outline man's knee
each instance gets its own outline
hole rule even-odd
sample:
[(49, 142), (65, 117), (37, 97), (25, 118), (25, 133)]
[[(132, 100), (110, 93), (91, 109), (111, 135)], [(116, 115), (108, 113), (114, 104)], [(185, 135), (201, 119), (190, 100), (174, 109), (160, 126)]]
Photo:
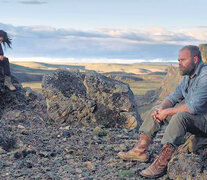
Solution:
[(190, 114), (186, 112), (182, 112), (178, 113), (175, 113), (177, 114), (173, 115), (170, 121), (170, 123), (178, 123), (187, 122), (189, 120), (189, 116)]

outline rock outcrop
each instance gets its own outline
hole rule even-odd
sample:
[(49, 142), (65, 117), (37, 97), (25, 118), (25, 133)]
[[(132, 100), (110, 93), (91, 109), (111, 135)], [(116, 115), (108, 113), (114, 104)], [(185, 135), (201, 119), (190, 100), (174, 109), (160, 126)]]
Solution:
[(58, 70), (57, 72), (50, 74), (45, 75), (42, 82), (43, 88), (43, 93), (46, 98), (47, 104), (47, 111), (49, 116), (53, 121), (61, 123), (66, 122), (73, 125), (77, 126), (81, 124), (86, 126), (90, 125), (102, 125), (105, 127), (123, 127), (127, 129), (131, 129), (136, 127), (140, 125), (140, 119), (139, 115), (137, 111), (137, 106), (132, 92), (129, 87), (129, 85), (119, 81), (109, 78), (105, 76), (92, 71), (81, 72), (72, 70)]
[(180, 75), (178, 67), (173, 66), (169, 66), (168, 69), (167, 74), (164, 79), (162, 83), (162, 87), (161, 92), (159, 98), (159, 100), (161, 100), (165, 98), (167, 96), (172, 92), (173, 92), (179, 83), (182, 78), (182, 76)]
[(201, 52), (202, 59), (204, 63), (207, 63), (207, 44), (201, 44), (200, 43), (199, 48)]
[(137, 104), (138, 108), (144, 106), (150, 105), (157, 101), (159, 97), (161, 90), (162, 89), (155, 89), (157, 90), (152, 90), (148, 91), (142, 96), (136, 96)]

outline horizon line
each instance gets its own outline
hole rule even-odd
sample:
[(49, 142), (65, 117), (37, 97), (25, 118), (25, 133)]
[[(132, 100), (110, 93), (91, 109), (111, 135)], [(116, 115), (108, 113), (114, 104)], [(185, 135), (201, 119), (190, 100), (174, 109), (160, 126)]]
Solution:
[(147, 63), (157, 63), (168, 64), (173, 63), (171, 64), (176, 64), (179, 62), (176, 60), (168, 60), (160, 58), (150, 59), (127, 59), (109, 58), (73, 58), (69, 57), (63, 58), (39, 57), (10, 57), (10, 62), (26, 61), (31, 62), (46, 62), (53, 63), (57, 62), (62, 63), (68, 62), (66, 63), (95, 63), (120, 64), (128, 64)]

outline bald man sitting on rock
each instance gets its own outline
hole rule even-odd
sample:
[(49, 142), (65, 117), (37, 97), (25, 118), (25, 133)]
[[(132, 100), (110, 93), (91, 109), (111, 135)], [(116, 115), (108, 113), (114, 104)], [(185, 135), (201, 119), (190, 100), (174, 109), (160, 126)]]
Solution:
[[(147, 168), (141, 171), (141, 175), (148, 178), (156, 178), (161, 176), (166, 173), (167, 165), (173, 153), (177, 147), (183, 143), (186, 132), (190, 132), (196, 136), (207, 137), (207, 65), (203, 64), (201, 57), (201, 54), (197, 46), (188, 45), (190, 46), (185, 46), (179, 51), (179, 55), (178, 59), (179, 63), (179, 69), (182, 76), (184, 76), (174, 92), (164, 99), (160, 106), (149, 111), (144, 120), (139, 130), (140, 136), (137, 145), (131, 150), (125, 153), (120, 151), (117, 155), (121, 158), (127, 160), (134, 160), (142, 162), (147, 162), (149, 159), (148, 148), (151, 143), (155, 133), (159, 131), (161, 127), (162, 121), (168, 123), (167, 127), (162, 138), (161, 143), (163, 146), (161, 151), (158, 156), (151, 165)], [(174, 105), (184, 100), (184, 104), (176, 106)]]

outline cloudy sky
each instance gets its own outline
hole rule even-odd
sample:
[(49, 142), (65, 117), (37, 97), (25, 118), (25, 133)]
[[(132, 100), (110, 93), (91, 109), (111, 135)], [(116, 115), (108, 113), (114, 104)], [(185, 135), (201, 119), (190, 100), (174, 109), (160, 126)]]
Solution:
[(13, 40), (13, 50), (6, 49), (5, 54), (15, 60), (27, 60), (34, 59), (62, 61), (64, 60), (76, 62), (117, 62), (128, 63), (144, 61), (173, 61), (177, 59), (177, 52), (183, 45), (192, 44), (198, 45), (202, 43), (207, 43), (207, 15), (206, 10), (207, 4), (207, 0), (108, 0), (13, 0), (0, 0), (1, 11), (0, 20), (0, 29), (7, 31)]

